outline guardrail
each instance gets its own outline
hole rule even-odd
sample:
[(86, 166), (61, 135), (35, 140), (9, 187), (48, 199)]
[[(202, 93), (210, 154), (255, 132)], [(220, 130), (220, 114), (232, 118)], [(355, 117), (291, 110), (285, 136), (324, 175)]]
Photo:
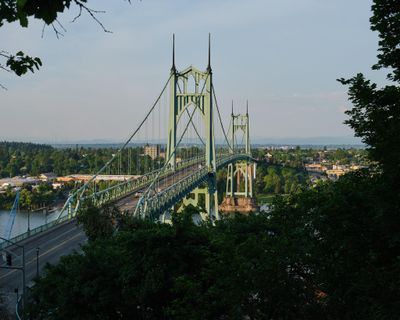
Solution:
[[(59, 224), (68, 220), (69, 220), (69, 216), (64, 216), (57, 220), (55, 220), (43, 225), (30, 230), (30, 231), (21, 234), (9, 239), (9, 241), (16, 242), (22, 241), (23, 240), (29, 237), (45, 231)], [(9, 242), (4, 241), (0, 243), (0, 250), (1, 250), (11, 245)]]
[(18, 298), (15, 308), (16, 318), (17, 320), (21, 320), (22, 319), (20, 315), (20, 309), (22, 308), (21, 305), (22, 299), (22, 295)]
[[(209, 179), (209, 175), (208, 168), (204, 167), (199, 170), (185, 177), (174, 184), (154, 195), (146, 199), (143, 204), (143, 210), (140, 214), (146, 216), (153, 220), (158, 219), (157, 213), (163, 212), (169, 208), (175, 203), (182, 199), (202, 183)], [(217, 159), (217, 169), (225, 166), (226, 164), (242, 160), (251, 160), (251, 156), (246, 154), (231, 154)]]

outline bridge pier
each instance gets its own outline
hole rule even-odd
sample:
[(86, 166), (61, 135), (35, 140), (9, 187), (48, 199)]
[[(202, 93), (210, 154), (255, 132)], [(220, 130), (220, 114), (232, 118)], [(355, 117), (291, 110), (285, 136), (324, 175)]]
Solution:
[(259, 208), (253, 196), (253, 180), (255, 176), (256, 165), (249, 164), (246, 160), (243, 162), (228, 165), (227, 183), (226, 196), (219, 207), (222, 214), (228, 214), (238, 212), (247, 214), (253, 212), (257, 212)]
[[(253, 178), (255, 180), (256, 164), (252, 165), (247, 162), (249, 161), (241, 161), (234, 164), (229, 164), (228, 167), (226, 189), (226, 196), (221, 205), (220, 208), (221, 213), (226, 214), (237, 212), (244, 213), (257, 212), (259, 209), (253, 197)], [(238, 131), (242, 131), (244, 135), (244, 150), (246, 154), (251, 155), (249, 133), (249, 125), (248, 102), (246, 106), (246, 115), (235, 115), (233, 112), (233, 104), (232, 102), (231, 125), (231, 129), (230, 133), (231, 139), (231, 153), (235, 153), (237, 147), (238, 149), (236, 135)]]
[(199, 213), (203, 221), (210, 219), (212, 220), (219, 220), (220, 218), (218, 207), (218, 201), (217, 192), (215, 188), (211, 188), (208, 186), (205, 187), (199, 187), (192, 191), (187, 197), (183, 198), (181, 206), (177, 210), (178, 213), (182, 212), (186, 206), (191, 205), (200, 209), (205, 209)]

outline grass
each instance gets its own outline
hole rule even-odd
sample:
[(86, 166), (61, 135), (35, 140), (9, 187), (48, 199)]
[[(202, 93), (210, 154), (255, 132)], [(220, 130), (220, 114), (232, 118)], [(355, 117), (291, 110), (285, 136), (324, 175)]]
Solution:
[(272, 203), (273, 199), (275, 196), (275, 194), (258, 194), (256, 197), (258, 205), (259, 204), (267, 204)]

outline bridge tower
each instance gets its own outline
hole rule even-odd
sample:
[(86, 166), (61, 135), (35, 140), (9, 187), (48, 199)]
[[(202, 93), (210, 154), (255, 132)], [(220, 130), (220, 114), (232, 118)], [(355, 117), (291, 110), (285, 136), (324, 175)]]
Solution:
[[(220, 207), (220, 211), (224, 213), (230, 213), (237, 212), (246, 213), (258, 211), (259, 207), (257, 206), (253, 196), (253, 181), (255, 178), (256, 168), (256, 164), (251, 164), (247, 161), (242, 161), (229, 164), (227, 168), (226, 196)], [(232, 154), (239, 151), (243, 151), (251, 157), (249, 133), (249, 125), (248, 102), (246, 103), (246, 115), (241, 114), (235, 115), (233, 112), (233, 102), (232, 105), (231, 122), (229, 135), (230, 135), (231, 148), (230, 151)], [(243, 134), (243, 139), (244, 145), (237, 145), (237, 134), (241, 131)], [(244, 150), (238, 150), (238, 148), (244, 148)]]
[[(189, 198), (183, 199), (183, 205), (191, 204), (198, 205), (199, 194), (205, 194), (205, 208), (210, 219), (215, 220), (219, 220), (216, 181), (216, 158), (214, 132), (213, 111), (213, 89), (212, 82), (211, 51), (210, 36), (209, 34), (208, 45), (208, 63), (206, 71), (202, 71), (192, 66), (190, 66), (182, 71), (178, 72), (175, 65), (175, 36), (173, 36), (173, 47), (172, 62), (170, 84), (170, 106), (166, 157), (171, 168), (175, 171), (176, 165), (176, 147), (179, 142), (177, 140), (177, 129), (178, 123), (183, 113), (187, 111), (189, 106), (193, 106), (200, 115), (204, 125), (205, 131), (205, 165), (208, 170), (207, 188), (198, 188), (193, 191), (195, 200)], [(189, 82), (194, 80), (194, 89), (189, 87)]]

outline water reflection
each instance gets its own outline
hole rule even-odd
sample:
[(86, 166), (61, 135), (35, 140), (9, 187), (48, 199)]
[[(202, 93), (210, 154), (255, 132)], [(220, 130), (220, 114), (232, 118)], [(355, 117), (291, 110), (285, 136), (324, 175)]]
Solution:
[[(50, 213), (40, 212), (32, 212), (30, 213), (22, 211), (21, 212), (17, 212), (11, 234), (11, 238), (28, 231), (28, 223), (29, 221), (29, 226), (31, 230), (44, 224), (48, 222), (54, 221), (58, 217), (59, 211), (55, 211)], [(6, 237), (8, 222), (10, 214), (10, 211), (4, 211), (0, 210), (0, 237)]]

